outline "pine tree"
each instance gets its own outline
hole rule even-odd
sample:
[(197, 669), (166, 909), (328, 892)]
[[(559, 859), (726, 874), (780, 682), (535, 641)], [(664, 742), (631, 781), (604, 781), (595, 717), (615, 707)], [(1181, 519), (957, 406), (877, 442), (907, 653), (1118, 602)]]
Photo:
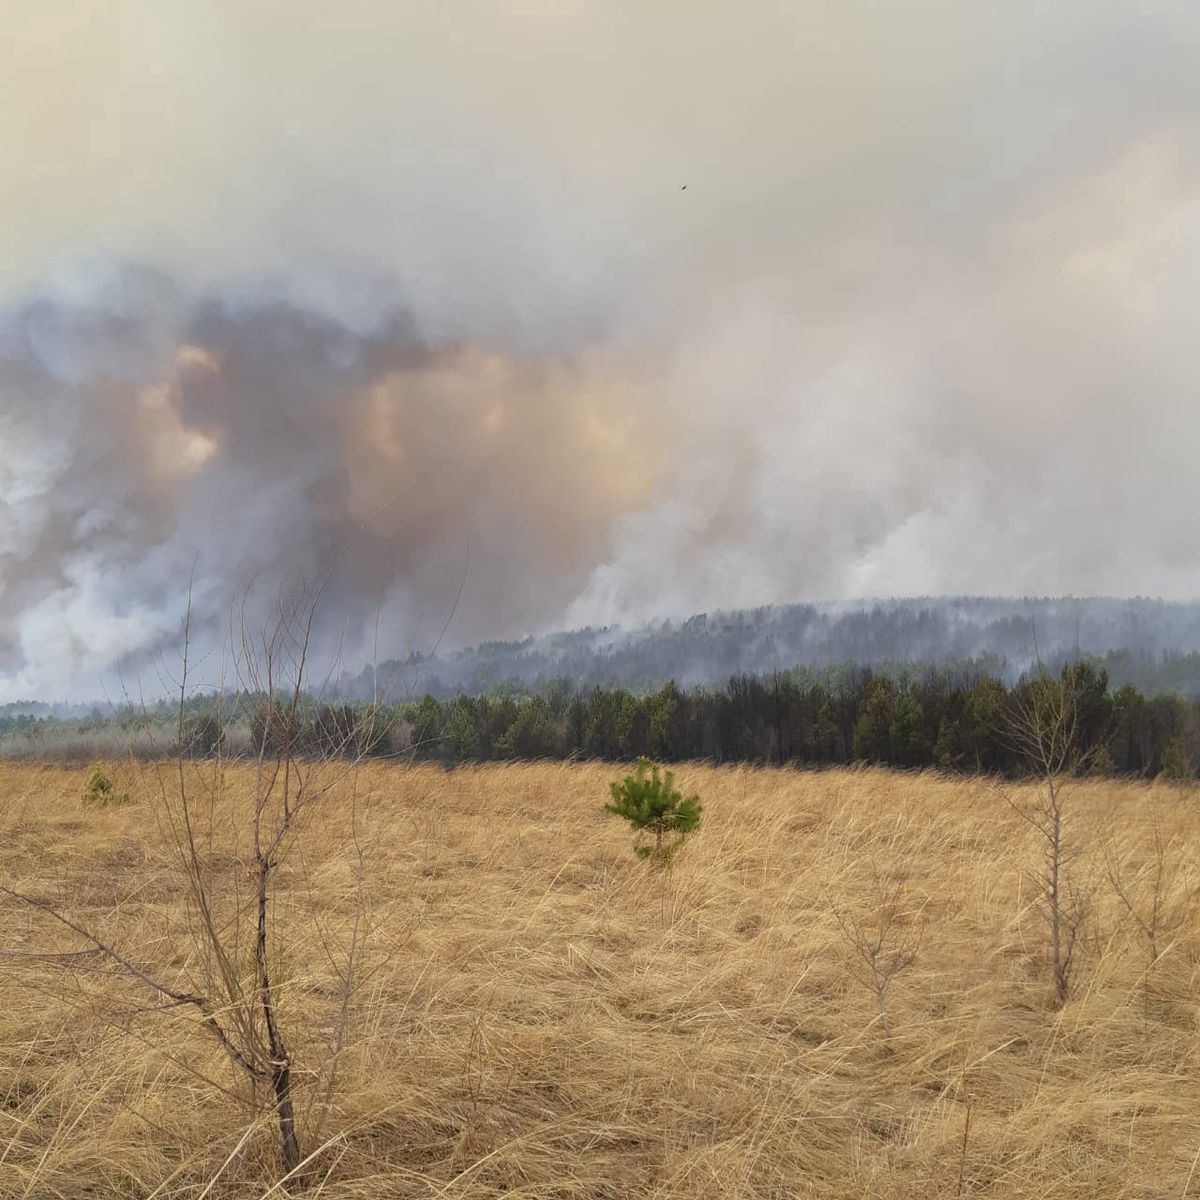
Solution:
[(893, 761), (905, 766), (919, 766), (928, 759), (928, 747), (924, 730), (924, 714), (919, 699), (907, 692), (900, 695), (896, 702), (894, 718), (890, 730), (891, 754)]
[(1101, 743), (1092, 755), (1090, 761), (1090, 774), (1095, 777), (1102, 778), (1109, 778), (1117, 772), (1111, 752), (1106, 743)]
[(1193, 770), (1191, 760), (1182, 737), (1177, 735), (1168, 742), (1163, 757), (1162, 773), (1169, 780), (1173, 782), (1184, 782), (1192, 778)]
[(469, 761), (478, 757), (479, 742), (473, 708), (473, 697), (460, 696), (447, 706), (444, 720), (446, 753), (452, 761)]
[(826, 696), (820, 706), (813, 733), (813, 738), (816, 755), (819, 761), (838, 761), (838, 730), (831, 697)]
[(943, 770), (950, 770), (956, 766), (960, 756), (959, 745), (961, 734), (959, 722), (943, 716), (939, 726), (938, 735), (933, 750), (934, 763)]
[(605, 805), (605, 810), (627, 820), (638, 835), (649, 832), (654, 834), (654, 846), (636, 845), (635, 852), (642, 857), (651, 857), (660, 862), (667, 862), (689, 834), (695, 832), (700, 826), (702, 810), (698, 795), (685, 798), (674, 786), (674, 777), (671, 771), (662, 772), (659, 766), (642, 757), (637, 763), (634, 774), (610, 785), (612, 801)]
[(892, 728), (895, 718), (895, 689), (890, 680), (879, 676), (871, 682), (854, 728), (853, 739), (854, 758), (878, 763), (888, 761), (891, 745)]

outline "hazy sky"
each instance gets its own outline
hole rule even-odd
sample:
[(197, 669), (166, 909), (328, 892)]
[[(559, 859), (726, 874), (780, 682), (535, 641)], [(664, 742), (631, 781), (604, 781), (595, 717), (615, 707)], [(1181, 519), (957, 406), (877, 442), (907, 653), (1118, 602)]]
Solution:
[(1010, 0), (469, 2), (197, 0), (0, 4), (0, 699), (85, 692), (120, 659), (144, 664), (174, 643), (193, 561), (198, 622), (217, 628), (247, 581), (310, 574), (350, 547), (326, 606), (350, 660), (432, 641), (462, 584), (452, 641), (770, 601), (936, 592), (1200, 594), (1200, 350), (1200, 7), (1192, 0)]

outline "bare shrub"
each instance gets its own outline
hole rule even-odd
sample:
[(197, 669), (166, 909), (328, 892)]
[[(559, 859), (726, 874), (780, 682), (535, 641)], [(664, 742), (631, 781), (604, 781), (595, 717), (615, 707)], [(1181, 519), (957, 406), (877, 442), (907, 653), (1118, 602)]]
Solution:
[(1090, 892), (1072, 868), (1079, 852), (1070, 826), (1068, 797), (1072, 781), (1087, 769), (1100, 741), (1088, 738), (1084, 718), (1087, 678), (1079, 669), (1067, 666), (1058, 680), (1042, 670), (1013, 693), (1005, 732), (1011, 748), (1020, 755), (1038, 786), (1033, 804), (1022, 804), (1001, 788), (1004, 798), (1038, 834), (1041, 842), (1041, 866), (1032, 873), (1048, 928), (1047, 955), (1055, 1005), (1062, 1006), (1070, 995), (1089, 916)]
[(1131, 856), (1119, 856), (1111, 841), (1106, 842), (1104, 850), (1105, 872), (1112, 890), (1125, 914), (1136, 930), (1145, 952), (1145, 969), (1142, 982), (1143, 1002), (1148, 1010), (1151, 1003), (1156, 968), (1176, 938), (1187, 915), (1190, 898), (1180, 886), (1180, 848), (1173, 839), (1165, 839), (1160, 824), (1154, 822), (1151, 853), (1139, 861)]
[(887, 1003), (889, 990), (895, 979), (916, 961), (924, 931), (921, 908), (914, 909), (907, 899), (903, 875), (885, 873), (876, 862), (870, 862), (865, 886), (856, 889), (853, 906), (830, 901), (830, 907), (850, 955), (851, 974), (874, 995), (880, 1027), (886, 1044), (891, 1040), (892, 1028)]
[[(155, 766), (159, 816), (175, 852), (175, 867), (185, 886), (189, 917), (182, 944), (169, 944), (160, 963), (146, 965), (47, 899), (0, 885), (0, 892), (37, 910), (69, 929), (133, 981), (157, 995), (161, 1009), (192, 1009), (202, 1030), (217, 1045), (242, 1079), (246, 1103), (254, 1113), (264, 1092), (274, 1117), (282, 1175), (277, 1184), (289, 1191), (305, 1181), (306, 1161), (297, 1120), (293, 1062), (278, 967), (287, 955), (275, 906), (279, 872), (310, 809), (357, 765), (359, 749), (371, 737), (356, 725), (343, 730), (345, 741), (335, 749), (348, 757), (332, 767), (301, 759), (297, 735), (314, 620), (320, 588), (281, 603), (268, 626), (256, 635), (243, 624), (235, 668), (241, 686), (270, 697), (273, 718), (255, 745), (252, 805), (233, 814), (232, 821), (243, 823), (249, 854), (230, 865), (212, 851), (222, 823), (223, 737), (212, 738), (206, 785), (197, 788), (198, 771), (187, 758), (192, 733), (186, 715), (190, 613), (185, 620), (173, 772)], [(316, 1091), (333, 1089), (362, 936), (360, 912), (356, 912), (350, 943), (339, 971), (345, 988), (331, 1052), (324, 1066), (305, 1069)], [(88, 786), (99, 797), (115, 796), (112, 782), (97, 769)], [(358, 850), (358, 905), (362, 898), (362, 846)]]

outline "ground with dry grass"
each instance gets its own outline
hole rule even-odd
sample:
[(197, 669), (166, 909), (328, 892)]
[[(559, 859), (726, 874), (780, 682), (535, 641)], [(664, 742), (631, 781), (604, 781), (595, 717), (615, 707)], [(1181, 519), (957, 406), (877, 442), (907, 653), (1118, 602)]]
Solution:
[[(628, 828), (602, 812), (611, 766), (538, 763), (454, 770), (374, 765), (331, 779), (283, 863), (272, 917), (282, 1022), (295, 1059), (310, 1194), (326, 1197), (1039, 1197), (1173, 1198), (1200, 1194), (1200, 1086), (1196, 1026), (1200, 927), (1194, 904), (1200, 809), (1192, 792), (1159, 785), (1081, 782), (1069, 799), (1077, 878), (1092, 892), (1088, 939), (1073, 998), (1059, 1011), (1050, 1004), (1042, 918), (1028, 872), (1038, 866), (1038, 835), (987, 781), (869, 771), (679, 768), (679, 783), (705, 802), (704, 826), (666, 873), (633, 856)], [(264, 1196), (277, 1176), (273, 1125), (189, 1007), (169, 1008), (42, 910), (0, 898), (0, 1184), (2, 1197)], [(170, 820), (174, 781), (154, 767), (112, 767), (134, 803), (100, 809), (80, 803), (86, 772), (28, 766), (0, 768), (0, 882), (51, 904), (175, 984), (204, 978)], [(205, 819), (204, 866), (229, 913), (244, 901), (251, 767), (192, 768)], [(885, 993), (885, 1023), (854, 930), (872, 934), (885, 907), (887, 943), (911, 953)], [(1114, 868), (1136, 910), (1151, 912), (1156, 832), (1165, 847), (1159, 960), (1151, 969), (1146, 939), (1111, 885)]]

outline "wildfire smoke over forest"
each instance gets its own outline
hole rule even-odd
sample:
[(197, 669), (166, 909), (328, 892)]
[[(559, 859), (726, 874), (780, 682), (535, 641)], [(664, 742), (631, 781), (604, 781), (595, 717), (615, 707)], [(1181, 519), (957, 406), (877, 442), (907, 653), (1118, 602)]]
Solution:
[(453, 608), (450, 644), (569, 626), (781, 601), (927, 593), (1196, 593), (1193, 299), (1199, 279), (1200, 16), (1187, 4), (915, 5), (532, 4), (517, 11), (483, 3), (310, 5), (108, 2), (24, 12), (0, 54), (0, 138), (7, 182), (0, 217), (0, 699), (87, 694), (174, 651), (190, 578), (197, 628), (216, 638), (242, 588), (315, 575), (342, 553), (321, 636), (353, 665), (433, 641)]

